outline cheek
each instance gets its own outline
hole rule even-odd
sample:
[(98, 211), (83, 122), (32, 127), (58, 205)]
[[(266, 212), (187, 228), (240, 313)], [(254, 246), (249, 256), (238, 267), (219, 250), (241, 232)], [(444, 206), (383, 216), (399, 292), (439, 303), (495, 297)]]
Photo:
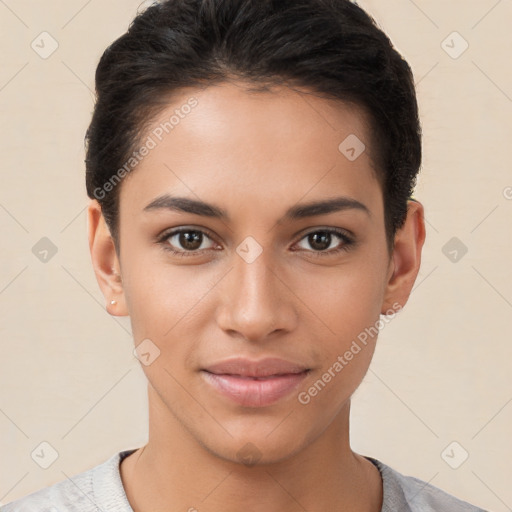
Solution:
[(382, 284), (384, 271), (382, 264), (375, 261), (358, 261), (354, 259), (351, 263), (335, 268), (301, 274), (300, 278), (295, 280), (295, 289), (299, 289), (298, 296), (304, 298), (304, 302), (326, 328), (326, 332), (339, 340), (348, 341), (349, 337), (356, 336), (364, 328), (378, 320), (381, 309), (384, 289)]
[(124, 290), (131, 320), (135, 344), (146, 338), (152, 339), (162, 351), (173, 352), (186, 343), (177, 343), (181, 339), (189, 344), (195, 339), (194, 332), (198, 332), (208, 317), (205, 313), (203, 299), (215, 285), (215, 279), (208, 270), (201, 271), (198, 266), (172, 265), (154, 259), (150, 262), (138, 261), (134, 259), (133, 263), (126, 265), (126, 275), (130, 277), (124, 282)]
[(316, 346), (321, 347), (320, 366), (300, 390), (297, 398), (300, 405), (306, 407), (307, 413), (324, 418), (324, 423), (331, 421), (358, 387), (368, 370), (375, 349), (378, 333), (382, 295), (382, 289), (376, 276), (365, 267), (366, 272), (355, 272), (355, 265), (350, 272), (338, 272), (336, 277), (323, 283), (322, 292), (318, 286), (323, 282), (316, 279), (316, 294), (310, 293), (310, 309), (316, 312), (323, 322), (313, 322), (309, 328), (310, 335), (315, 341)]
[(315, 315), (305, 312), (303, 318), (309, 318), (305, 327), (317, 347), (321, 347), (321, 366), (303, 391), (307, 393), (306, 400), (316, 396), (314, 410), (318, 407), (327, 409), (332, 413), (353, 393), (368, 370), (376, 344), (384, 289), (382, 285), (384, 278), (385, 270), (382, 259), (375, 255), (354, 259), (349, 264), (332, 269), (328, 272), (303, 275), (300, 283), (302, 294), (308, 307)]
[[(134, 265), (130, 270), (130, 281), (125, 283), (125, 291), (129, 310), (134, 341), (141, 365), (148, 381), (160, 396), (177, 408), (181, 402), (186, 403), (190, 400), (186, 393), (182, 393), (181, 384), (188, 378), (188, 373), (195, 365), (191, 357), (197, 350), (205, 319), (209, 316), (204, 314), (201, 298), (209, 293), (211, 279), (201, 277), (196, 267), (195, 274), (191, 268), (152, 263), (150, 266)], [(142, 355), (150, 353), (148, 365)]]

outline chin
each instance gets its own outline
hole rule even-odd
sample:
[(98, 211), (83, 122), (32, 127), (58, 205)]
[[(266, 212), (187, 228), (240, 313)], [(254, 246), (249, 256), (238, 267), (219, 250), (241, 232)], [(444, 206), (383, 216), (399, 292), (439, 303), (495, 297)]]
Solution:
[(240, 464), (249, 467), (260, 466), (279, 463), (288, 459), (302, 450), (307, 443), (305, 438), (298, 433), (296, 427), (291, 433), (289, 429), (282, 429), (280, 433), (271, 429), (244, 429), (244, 433), (239, 435), (225, 436), (221, 439), (212, 439), (211, 435), (205, 434), (205, 439), (200, 444), (213, 455), (228, 462)]

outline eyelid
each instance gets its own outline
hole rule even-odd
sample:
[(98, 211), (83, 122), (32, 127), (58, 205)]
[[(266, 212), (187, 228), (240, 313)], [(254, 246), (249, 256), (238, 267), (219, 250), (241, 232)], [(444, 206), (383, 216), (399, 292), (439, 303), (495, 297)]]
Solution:
[(300, 236), (299, 240), (310, 234), (318, 232), (325, 231), (346, 236), (347, 238), (354, 239), (356, 235), (351, 231), (345, 228), (330, 226), (318, 226), (313, 228), (308, 228), (304, 231), (299, 232), (296, 236)]
[(217, 243), (215, 235), (210, 231), (207, 228), (190, 225), (183, 225), (164, 230), (160, 235), (157, 235), (157, 240), (161, 241), (170, 238), (170, 237), (185, 231), (194, 231), (199, 232), (205, 235), (213, 241)]

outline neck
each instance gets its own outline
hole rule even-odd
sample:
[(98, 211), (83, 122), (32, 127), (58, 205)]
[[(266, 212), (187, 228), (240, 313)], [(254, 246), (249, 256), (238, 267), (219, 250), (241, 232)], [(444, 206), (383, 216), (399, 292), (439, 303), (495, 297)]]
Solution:
[(220, 512), (238, 512), (243, 509), (258, 512), (281, 512), (339, 510), (357, 510), (361, 512), (380, 512), (382, 504), (382, 480), (378, 470), (370, 461), (351, 451), (349, 440), (349, 422), (350, 400), (345, 404), (329, 426), (314, 439), (306, 440), (300, 450), (283, 459), (269, 463), (248, 465), (221, 457), (198, 442), (168, 410), (150, 387), (149, 414), (150, 418), (149, 441), (145, 446), (124, 459), (120, 468), (121, 476), (129, 502), (135, 512), (156, 512), (172, 510)]

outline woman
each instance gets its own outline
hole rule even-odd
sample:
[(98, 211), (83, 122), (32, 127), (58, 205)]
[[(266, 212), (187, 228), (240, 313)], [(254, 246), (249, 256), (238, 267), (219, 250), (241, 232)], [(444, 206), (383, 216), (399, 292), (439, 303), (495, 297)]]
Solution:
[(148, 444), (138, 449), (118, 453), (99, 466), (7, 505), (1, 510), (46, 511), (280, 511), (356, 510), (361, 511), (482, 511), (418, 479), (404, 476), (377, 459), (352, 452), (349, 437), (350, 399), (368, 370), (382, 322), (393, 317), (406, 303), (419, 270), (425, 234), (423, 206), (411, 197), (421, 162), (421, 132), (411, 69), (364, 10), (346, 0), (171, 0), (150, 7), (135, 18), (128, 31), (106, 50), (96, 71), (97, 102), (87, 136), (86, 181), (89, 198), (89, 242), (94, 270), (111, 315), (130, 316), (137, 356), (147, 377), (150, 415)]

